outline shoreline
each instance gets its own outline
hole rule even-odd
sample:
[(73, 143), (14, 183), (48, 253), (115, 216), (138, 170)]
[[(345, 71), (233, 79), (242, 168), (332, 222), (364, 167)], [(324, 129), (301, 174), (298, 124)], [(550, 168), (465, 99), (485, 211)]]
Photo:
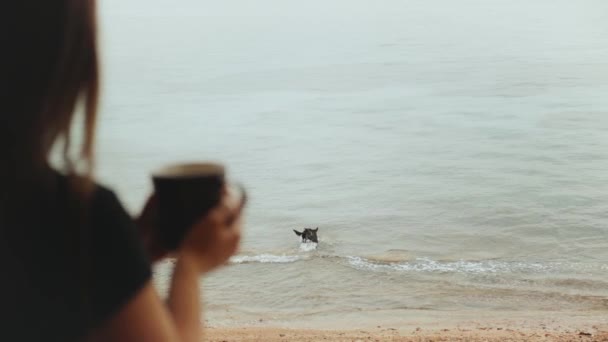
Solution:
[(518, 329), (487, 326), (474, 328), (461, 328), (451, 329), (447, 328), (426, 330), (421, 328), (417, 328), (413, 330), (405, 330), (394, 328), (380, 328), (370, 329), (329, 330), (296, 329), (265, 327), (248, 327), (216, 328), (210, 327), (206, 329), (203, 340), (211, 342), (244, 341), (266, 341), (270, 342), (289, 341), (304, 342), (323, 341), (464, 341), (482, 342), (481, 341), (592, 341), (608, 341), (608, 326), (579, 330), (580, 329), (558, 331), (538, 329), (533, 330), (527, 329)]

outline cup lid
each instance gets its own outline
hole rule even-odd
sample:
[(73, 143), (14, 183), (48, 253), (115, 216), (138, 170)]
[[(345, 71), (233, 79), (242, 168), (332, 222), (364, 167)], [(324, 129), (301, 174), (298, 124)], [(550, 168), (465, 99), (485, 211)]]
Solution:
[(225, 175), (225, 167), (219, 163), (207, 162), (199, 162), (197, 163), (182, 163), (169, 165), (152, 172), (152, 177), (157, 178), (171, 178), (182, 177), (187, 178), (192, 177), (214, 175)]

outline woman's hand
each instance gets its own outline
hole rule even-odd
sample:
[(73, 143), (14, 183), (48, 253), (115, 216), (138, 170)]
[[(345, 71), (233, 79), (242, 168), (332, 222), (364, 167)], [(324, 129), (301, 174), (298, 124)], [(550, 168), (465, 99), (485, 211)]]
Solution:
[(219, 205), (213, 209), (193, 227), (186, 236), (177, 252), (177, 257), (182, 261), (194, 266), (199, 272), (203, 273), (208, 272), (226, 263), (229, 258), (236, 253), (239, 245), (241, 234), (241, 216), (242, 204), (238, 198), (233, 194), (225, 191)]
[(146, 252), (151, 262), (156, 262), (166, 257), (169, 253), (162, 245), (158, 237), (157, 230), (154, 228), (157, 220), (157, 207), (158, 203), (156, 194), (152, 194), (146, 203), (139, 218), (135, 221), (137, 225), (139, 234)]

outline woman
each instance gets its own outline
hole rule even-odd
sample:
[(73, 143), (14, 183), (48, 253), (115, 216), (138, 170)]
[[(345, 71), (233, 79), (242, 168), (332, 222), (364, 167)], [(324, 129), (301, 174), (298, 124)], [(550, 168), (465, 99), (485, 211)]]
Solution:
[[(3, 277), (0, 292), (0, 341), (199, 341), (201, 336), (201, 325), (198, 277), (222, 264), (236, 251), (240, 236), (237, 205), (226, 195), (221, 204), (194, 226), (175, 255), (176, 263), (166, 304), (161, 301), (151, 282), (150, 259), (156, 259), (163, 254), (149, 228), (151, 204), (138, 221), (138, 229), (111, 191), (94, 183), (91, 178), (98, 89), (98, 72), (94, 0), (64, 0), (43, 1), (21, 0), (3, 2), (0, 18), (5, 27), (1, 30), (2, 61), (1, 65), (0, 166), (0, 257)], [(71, 157), (70, 128), (73, 124), (75, 108), (80, 105), (83, 109), (82, 146), (75, 158)], [(62, 147), (63, 162), (59, 172), (50, 166), (49, 157), (54, 146)]]

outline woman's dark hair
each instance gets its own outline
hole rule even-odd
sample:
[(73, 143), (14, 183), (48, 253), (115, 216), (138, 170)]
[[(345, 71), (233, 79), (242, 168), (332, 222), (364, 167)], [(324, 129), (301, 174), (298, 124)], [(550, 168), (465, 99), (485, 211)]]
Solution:
[[(28, 225), (43, 226), (45, 217), (36, 217), (41, 213), (48, 216), (49, 210), (63, 216), (64, 229), (52, 231), (61, 236), (55, 240), (65, 242), (57, 253), (68, 255), (66, 269), (71, 269), (81, 282), (80, 299), (84, 323), (89, 318), (90, 260), (88, 253), (89, 237), (88, 231), (81, 228), (86, 224), (92, 191), (93, 147), (99, 85), (96, 28), (95, 0), (7, 0), (0, 5), (0, 246), (13, 262), (23, 264), (19, 269), (44, 264), (37, 260), (37, 250), (42, 249), (39, 233), (43, 228), (27, 229)], [(56, 145), (62, 147), (62, 171), (69, 176), (69, 195), (63, 194), (56, 174), (51, 171), (51, 152)], [(75, 115), (81, 107), (83, 115), (81, 132), (76, 132), (82, 143), (73, 158), (70, 140)], [(55, 205), (57, 201), (67, 202)]]
[[(83, 179), (89, 179), (93, 166), (93, 147), (99, 84), (96, 30), (95, 0), (17, 0), (3, 2), (0, 6), (0, 21), (4, 27), (0, 33), (0, 91), (2, 95), (0, 102), (0, 175), (8, 173), (8, 179), (20, 179), (27, 173), (48, 169), (51, 150), (58, 142), (62, 143), (64, 172), (75, 175), (79, 169)], [(73, 125), (76, 108), (81, 105), (83, 110), (82, 144), (75, 159), (70, 156), (70, 132)]]

